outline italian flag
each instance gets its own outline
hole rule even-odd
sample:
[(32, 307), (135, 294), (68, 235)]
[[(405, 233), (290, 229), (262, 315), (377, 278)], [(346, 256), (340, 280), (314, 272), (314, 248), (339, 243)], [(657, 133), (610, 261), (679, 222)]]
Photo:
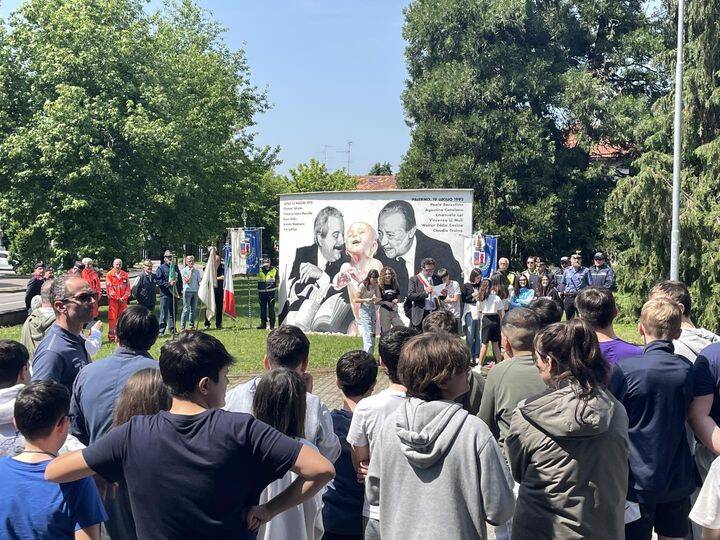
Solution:
[(225, 266), (223, 283), (224, 281), (223, 304), (223, 312), (232, 318), (236, 318), (236, 307), (232, 268), (232, 250), (230, 244), (225, 244), (224, 249), (224, 262)]

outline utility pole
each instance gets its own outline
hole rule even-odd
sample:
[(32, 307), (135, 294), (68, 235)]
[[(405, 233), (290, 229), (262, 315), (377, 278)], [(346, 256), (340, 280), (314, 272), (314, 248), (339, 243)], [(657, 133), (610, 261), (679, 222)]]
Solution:
[(683, 59), (684, 35), (684, 20), (685, 0), (678, 0), (678, 17), (677, 40), (675, 85), (674, 137), (673, 175), (672, 198), (672, 210), (670, 276), (670, 280), (679, 280), (679, 264), (680, 242), (679, 217), (681, 177), (682, 124)]

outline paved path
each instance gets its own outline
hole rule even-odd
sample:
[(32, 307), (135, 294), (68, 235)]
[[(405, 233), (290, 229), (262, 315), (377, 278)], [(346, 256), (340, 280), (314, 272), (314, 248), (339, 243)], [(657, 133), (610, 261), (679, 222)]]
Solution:
[(14, 311), (18, 309), (24, 309), (25, 305), (24, 296), (25, 298), (25, 291), (21, 292), (4, 292), (0, 294), (0, 313), (10, 311)]

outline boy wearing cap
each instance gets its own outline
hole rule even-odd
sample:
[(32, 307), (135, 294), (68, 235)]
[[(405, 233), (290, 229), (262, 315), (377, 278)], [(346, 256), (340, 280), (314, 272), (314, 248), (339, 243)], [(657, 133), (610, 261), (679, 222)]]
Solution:
[(613, 291), (616, 289), (615, 276), (614, 272), (611, 267), (607, 264), (605, 256), (601, 251), (594, 254), (593, 267), (590, 268), (589, 277), (590, 287), (603, 288)]
[(265, 329), (269, 318), (270, 330), (274, 329), (276, 317), (275, 310), (275, 298), (277, 287), (277, 269), (272, 267), (270, 258), (266, 256), (262, 258), (262, 265), (258, 275), (258, 280), (257, 284), (260, 308), (260, 317), (261, 321), (257, 329)]

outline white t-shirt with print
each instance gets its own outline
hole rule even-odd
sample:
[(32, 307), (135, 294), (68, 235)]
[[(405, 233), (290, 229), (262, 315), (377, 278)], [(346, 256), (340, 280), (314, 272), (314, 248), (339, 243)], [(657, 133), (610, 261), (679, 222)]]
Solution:
[[(370, 460), (372, 460), (374, 442), (382, 428), (385, 418), (395, 411), (405, 400), (405, 392), (389, 388), (361, 400), (355, 408), (346, 441), (353, 446), (370, 446)], [(366, 495), (363, 510), (363, 516), (379, 520), (379, 507), (368, 505)]]
[[(447, 300), (444, 301), (444, 307), (457, 318), (461, 317), (462, 313), (460, 308), (461, 304), (460, 298), (454, 302)], [(460, 294), (460, 287), (457, 281), (450, 280), (446, 287), (446, 295), (448, 298), (452, 296)]]

